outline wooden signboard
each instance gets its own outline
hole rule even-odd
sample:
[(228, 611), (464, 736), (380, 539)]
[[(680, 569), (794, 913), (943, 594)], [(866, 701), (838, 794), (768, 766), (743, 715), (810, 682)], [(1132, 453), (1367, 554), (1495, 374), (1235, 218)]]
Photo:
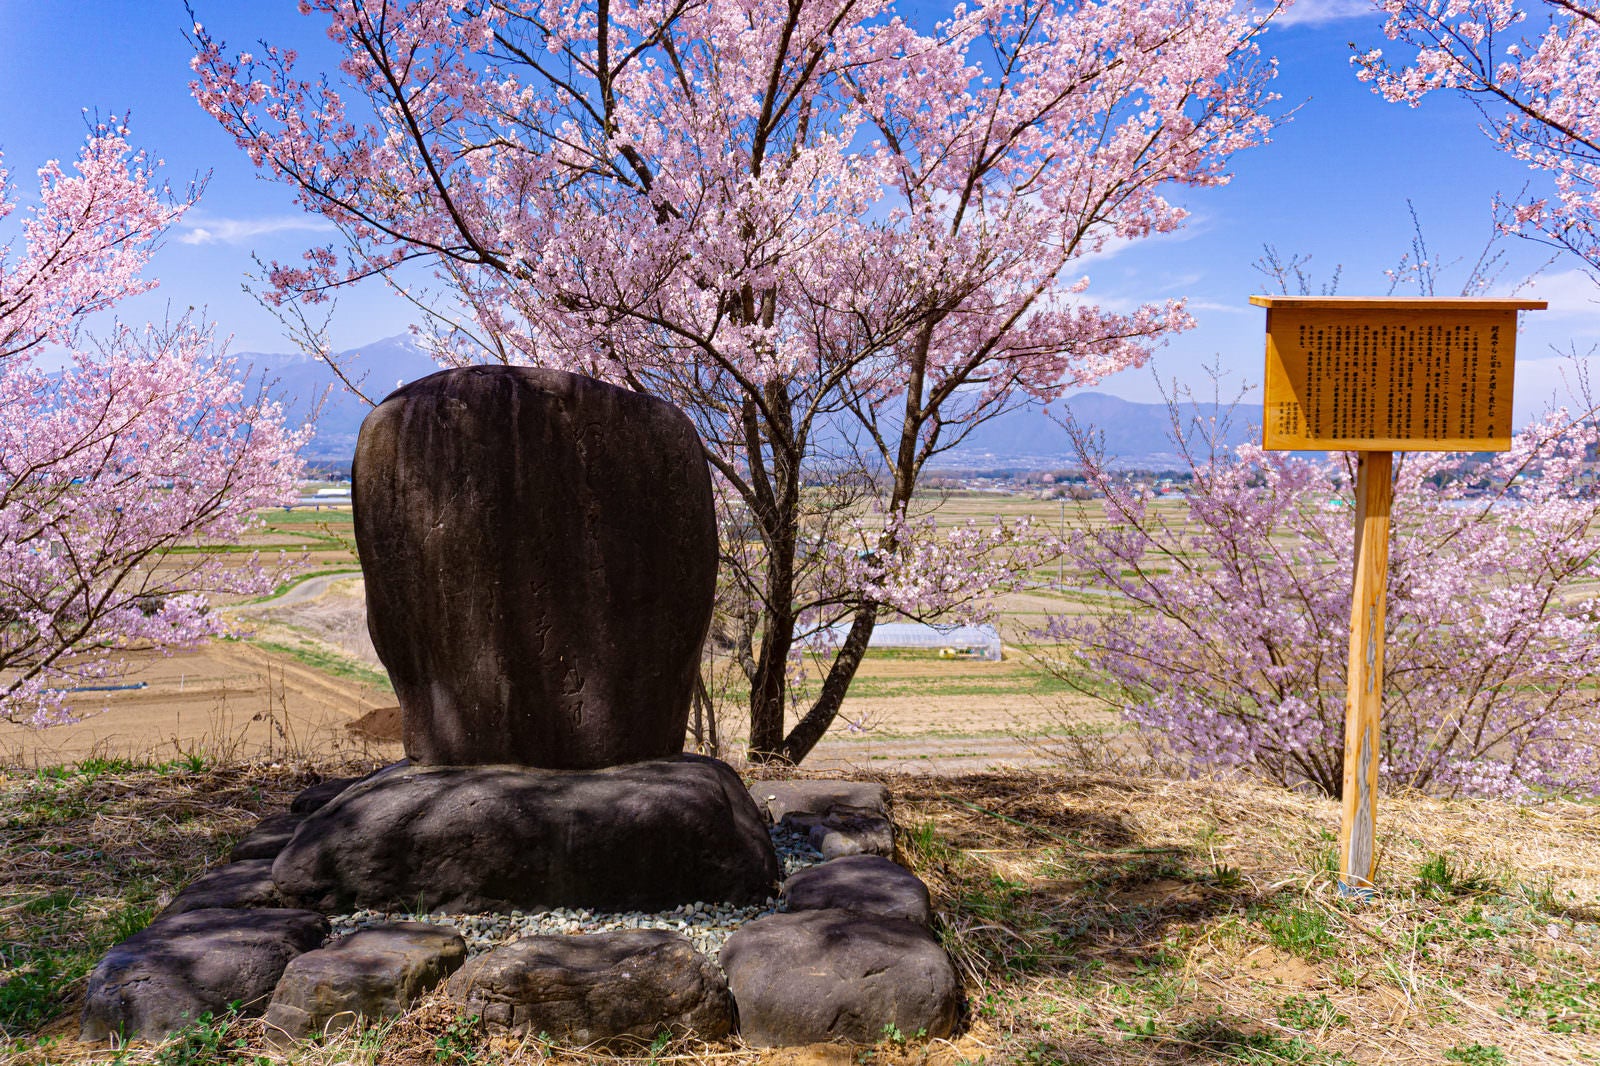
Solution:
[(1545, 308), (1545, 302), (1517, 299), (1353, 298), (1252, 296), (1251, 303), (1268, 308), (1264, 436), (1268, 449), (1386, 451), (1409, 450), (1464, 451), (1504, 450), (1511, 446), (1513, 363), (1518, 310)]
[(1394, 450), (1489, 451), (1511, 447), (1513, 362), (1518, 311), (1546, 308), (1544, 300), (1251, 296), (1250, 303), (1267, 308), (1264, 447), (1283, 450), (1353, 450), (1358, 452), (1355, 543), (1347, 682), (1340, 887), (1349, 894), (1371, 892), (1375, 854), (1376, 796), (1384, 664), (1383, 641)]

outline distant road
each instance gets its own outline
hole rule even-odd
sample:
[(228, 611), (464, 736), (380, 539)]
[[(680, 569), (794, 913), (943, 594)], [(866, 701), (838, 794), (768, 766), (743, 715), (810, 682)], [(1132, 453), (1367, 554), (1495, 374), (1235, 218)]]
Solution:
[(298, 583), (276, 597), (249, 606), (244, 610), (274, 609), (282, 607), (302, 605), (320, 599), (334, 583), (360, 576), (360, 570), (353, 569), (348, 571), (317, 576)]

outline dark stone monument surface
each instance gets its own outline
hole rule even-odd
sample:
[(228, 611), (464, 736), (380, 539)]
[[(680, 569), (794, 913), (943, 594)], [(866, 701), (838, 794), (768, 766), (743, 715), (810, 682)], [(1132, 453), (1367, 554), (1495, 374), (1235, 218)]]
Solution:
[(731, 1029), (732, 1011), (726, 982), (717, 967), (680, 934), (663, 930), (628, 930), (594, 935), (526, 937), (472, 960), (446, 983), (446, 995), (463, 1014), (477, 1015), (490, 1027), (532, 1033), (581, 1044), (631, 1038), (648, 1043), (663, 1031), (709, 1039), (724, 1037)]
[(289, 960), (320, 945), (330, 926), (321, 914), (289, 909), (201, 909), (161, 918), (110, 950), (89, 976), (81, 1024), (81, 1039), (93, 1042), (118, 1034), (125, 1039), (159, 1039), (195, 1020), (204, 1012), (220, 1013), (237, 1001), (244, 1014), (260, 1014)]
[(560, 769), (587, 769), (673, 755), (682, 750), (693, 683), (712, 610), (718, 549), (711, 482), (701, 443), (688, 417), (662, 400), (554, 370), (496, 366), (443, 371), (397, 389), (367, 417), (360, 431), (352, 478), (356, 538), (363, 566), (371, 638), (392, 680), (402, 709), (405, 752), (415, 763), (437, 765), (515, 764)]
[(719, 955), (737, 1008), (740, 1037), (752, 1046), (782, 1046), (828, 1042), (877, 1043), (890, 1025), (908, 1037), (920, 1033), (934, 1039), (948, 1036), (954, 1029), (962, 997), (959, 977), (940, 943), (925, 927), (910, 921), (869, 917), (840, 910), (819, 910), (775, 915), (746, 924), (731, 935)]
[(725, 764), (701, 756), (683, 755), (592, 771), (553, 771), (511, 766), (447, 767), (412, 766), (386, 772), (355, 785), (310, 816), (273, 866), (274, 882), (287, 901), (332, 913), (358, 907), (466, 912), (570, 906), (613, 910), (662, 909), (693, 901), (760, 902), (772, 893), (781, 872), (765, 824), (735, 772)]

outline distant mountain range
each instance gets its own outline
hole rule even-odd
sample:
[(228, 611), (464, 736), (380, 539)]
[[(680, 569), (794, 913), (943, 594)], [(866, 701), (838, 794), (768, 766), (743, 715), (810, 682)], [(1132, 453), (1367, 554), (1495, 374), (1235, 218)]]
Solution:
[[(345, 389), (326, 364), (302, 353), (239, 353), (236, 358), (286, 403), (292, 424), (316, 414), (317, 435), (304, 452), (308, 459), (331, 462), (346, 461), (353, 455), (359, 427), (370, 407)], [(1061, 404), (1021, 408), (977, 427), (959, 447), (935, 459), (939, 469), (1046, 469), (1073, 464), (1073, 449), (1061, 421)], [(1172, 417), (1166, 404), (1138, 403), (1094, 391), (1072, 395), (1066, 403), (1076, 421), (1100, 434), (1105, 454), (1120, 465), (1159, 468), (1182, 465), (1173, 439)], [(336, 354), (336, 360), (375, 402), (397, 387), (439, 370), (438, 365), (418, 348), (408, 334), (400, 334)], [(1220, 442), (1230, 447), (1253, 438), (1251, 420), (1260, 421), (1260, 408), (1248, 405), (1237, 408)], [(1219, 417), (1217, 404), (1179, 404), (1180, 422), (1187, 432), (1195, 420)]]
[[(235, 357), (241, 367), (249, 366), (252, 380), (264, 379), (271, 393), (284, 400), (291, 424), (299, 424), (315, 414), (317, 434), (304, 453), (309, 460), (347, 460), (353, 456), (360, 424), (371, 408), (362, 400), (348, 391), (326, 364), (304, 353), (238, 353)], [(376, 403), (400, 385), (441, 369), (431, 358), (419, 350), (409, 335), (401, 334), (336, 354), (336, 362)]]
[(1107, 460), (1116, 466), (1164, 469), (1185, 466), (1174, 436), (1180, 432), (1190, 440), (1189, 448), (1206, 453), (1205, 435), (1215, 436), (1219, 447), (1230, 448), (1260, 437), (1252, 421), (1259, 423), (1261, 412), (1257, 405), (1241, 405), (1230, 412), (1225, 404), (1184, 402), (1171, 409), (1164, 403), (1140, 403), (1093, 391), (1075, 394), (1048, 407), (1032, 406), (1008, 413), (976, 427), (958, 447), (933, 461), (942, 469), (1003, 469), (1032, 470), (1075, 465), (1075, 453), (1065, 424), (1067, 411), (1078, 426), (1090, 431)]

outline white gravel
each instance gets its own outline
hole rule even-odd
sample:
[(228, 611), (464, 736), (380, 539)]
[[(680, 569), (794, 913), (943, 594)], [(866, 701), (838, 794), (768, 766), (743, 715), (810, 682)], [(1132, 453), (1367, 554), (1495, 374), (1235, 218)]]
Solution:
[[(329, 917), (334, 939), (359, 929), (394, 921), (415, 921), (453, 927), (465, 938), (469, 958), (526, 936), (592, 933), (631, 929), (664, 929), (681, 933), (714, 962), (728, 936), (742, 924), (783, 910), (779, 898), (770, 898), (760, 905), (738, 906), (725, 903), (693, 902), (662, 912), (610, 912), (587, 909), (562, 908), (533, 912), (518, 911), (474, 914), (421, 914), (365, 910)], [(786, 878), (797, 870), (822, 862), (820, 853), (810, 845), (807, 835), (772, 826), (770, 833)]]

